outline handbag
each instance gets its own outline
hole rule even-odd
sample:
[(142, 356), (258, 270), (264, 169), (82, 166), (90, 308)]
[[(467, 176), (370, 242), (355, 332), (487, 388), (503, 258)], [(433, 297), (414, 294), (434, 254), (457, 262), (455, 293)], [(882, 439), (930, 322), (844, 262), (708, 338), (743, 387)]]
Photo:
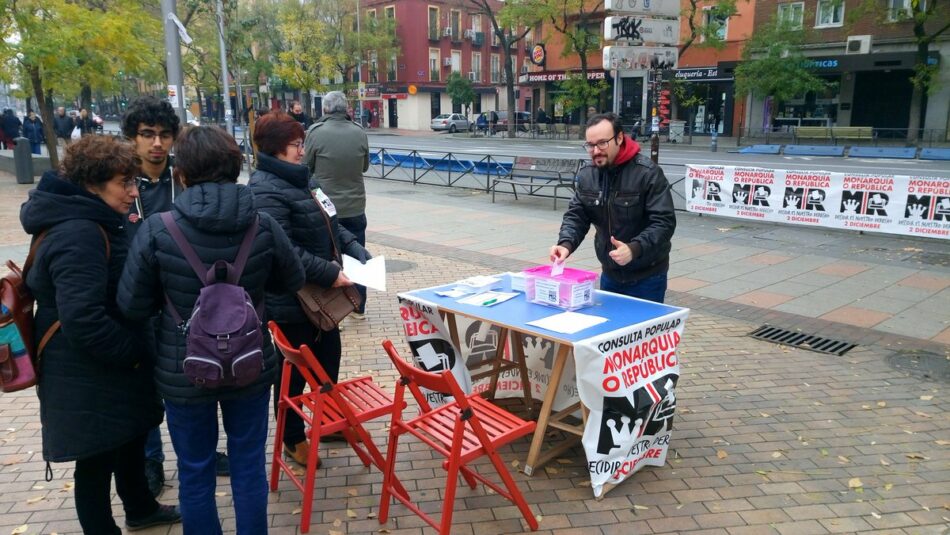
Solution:
[[(313, 283), (308, 283), (296, 293), (299, 302), (304, 313), (312, 324), (323, 331), (330, 331), (336, 328), (345, 317), (359, 308), (362, 298), (355, 286), (332, 287), (326, 288)], [(331, 222), (322, 205), (315, 197), (314, 199), (326, 223), (326, 227), (329, 233), (333, 250), (333, 264), (340, 266), (338, 250), (332, 228)]]
[(80, 128), (79, 126), (75, 126), (70, 135), (70, 139), (74, 140), (78, 140), (82, 137), (82, 133)]

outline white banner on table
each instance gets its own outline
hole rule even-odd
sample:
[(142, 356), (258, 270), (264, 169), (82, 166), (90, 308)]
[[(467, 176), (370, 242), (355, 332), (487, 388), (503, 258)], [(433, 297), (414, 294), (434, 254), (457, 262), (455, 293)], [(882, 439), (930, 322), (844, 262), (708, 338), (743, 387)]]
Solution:
[[(419, 299), (410, 300), (398, 295), (398, 300), (406, 337), (413, 355), (416, 366), (430, 372), (437, 372), (448, 370), (452, 372), (463, 391), (471, 393), (472, 385), (471, 378), (460, 351), (454, 346), (449, 333), (435, 305)], [(426, 391), (427, 401), (435, 407), (453, 401), (453, 397), (442, 393)]]
[(677, 349), (682, 337), (688, 310), (681, 310), (656, 319), (576, 343), (574, 348), (580, 398), (590, 411), (582, 440), (586, 455), (594, 496), (602, 496), (604, 485), (620, 483), (644, 466), (662, 466), (666, 460), (676, 403), (674, 390), (681, 372)]
[(687, 211), (741, 218), (806, 225), (950, 239), (950, 179), (902, 175), (868, 174), (755, 168), (751, 167), (688, 165), (684, 182)]
[[(532, 400), (543, 400), (549, 384), (557, 348), (554, 343), (525, 333), (522, 337), (522, 347), (528, 369)], [(462, 352), (466, 357), (469, 366), (494, 357), (500, 328), (492, 327), (486, 330), (486, 323), (461, 316), (456, 316), (462, 346)], [(568, 359), (565, 368), (553, 406), (555, 411), (568, 407), (578, 401), (573, 359)], [(501, 372), (496, 389), (496, 398), (522, 398), (524, 394), (519, 370), (515, 368)], [(484, 378), (473, 383), (473, 392), (484, 392), (490, 388), (490, 378)], [(512, 350), (506, 346), (504, 355), (507, 360), (512, 360)]]

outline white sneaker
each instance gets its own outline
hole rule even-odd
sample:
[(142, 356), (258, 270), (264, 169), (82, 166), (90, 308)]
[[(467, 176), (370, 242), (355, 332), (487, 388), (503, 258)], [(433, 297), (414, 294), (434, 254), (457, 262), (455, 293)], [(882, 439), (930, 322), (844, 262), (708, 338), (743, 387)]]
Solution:
[(365, 321), (366, 318), (365, 313), (360, 313), (353, 311), (350, 315), (350, 317), (354, 319), (354, 320)]

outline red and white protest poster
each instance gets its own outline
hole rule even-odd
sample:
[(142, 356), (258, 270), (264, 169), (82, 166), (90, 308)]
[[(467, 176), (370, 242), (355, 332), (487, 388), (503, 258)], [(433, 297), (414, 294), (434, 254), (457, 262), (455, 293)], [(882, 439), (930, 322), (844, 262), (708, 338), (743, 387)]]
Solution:
[(750, 167), (688, 165), (684, 185), (687, 211), (741, 218), (834, 228), (869, 231), (950, 239), (950, 179), (901, 175), (869, 174), (756, 168)]
[(589, 412), (582, 440), (586, 455), (594, 496), (601, 497), (605, 485), (620, 483), (644, 466), (663, 466), (667, 456), (676, 404), (675, 388), (680, 374), (680, 363), (677, 349), (682, 337), (689, 310), (683, 309), (656, 319), (575, 343), (574, 350), (579, 396)]
[[(426, 371), (435, 372), (450, 370), (464, 392), (472, 392), (472, 384), (470, 375), (460, 351), (453, 343), (436, 305), (417, 299), (409, 299), (401, 294), (398, 298), (401, 317), (403, 321), (406, 339), (409, 344), (416, 366)], [(453, 397), (442, 393), (426, 391), (428, 403), (435, 407), (452, 401)]]

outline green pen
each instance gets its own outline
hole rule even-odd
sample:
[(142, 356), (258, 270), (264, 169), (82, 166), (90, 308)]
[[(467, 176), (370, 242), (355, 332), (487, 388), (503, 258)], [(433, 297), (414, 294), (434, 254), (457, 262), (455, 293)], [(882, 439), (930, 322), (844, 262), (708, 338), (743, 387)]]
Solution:
[(494, 298), (483, 302), (481, 306), (488, 306), (493, 304), (497, 302), (497, 298)]

